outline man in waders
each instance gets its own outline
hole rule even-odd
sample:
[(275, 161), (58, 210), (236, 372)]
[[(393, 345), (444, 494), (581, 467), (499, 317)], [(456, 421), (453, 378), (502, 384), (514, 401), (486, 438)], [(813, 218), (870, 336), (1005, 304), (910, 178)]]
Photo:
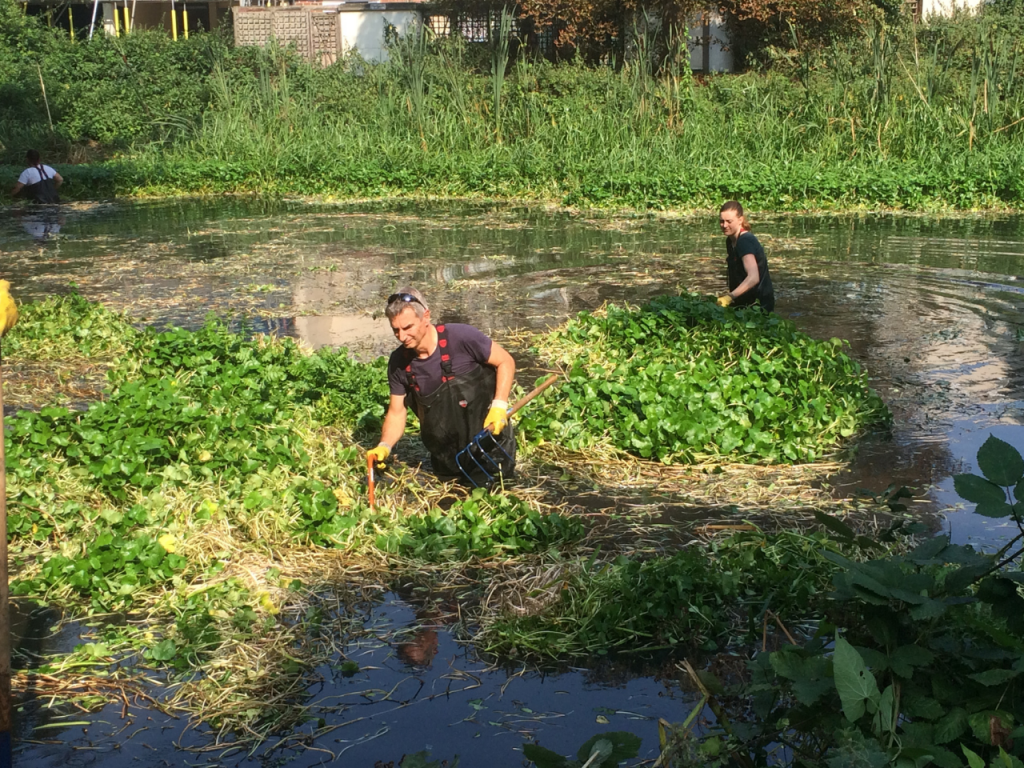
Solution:
[(47, 204), (56, 204), (60, 202), (57, 189), (63, 184), (63, 178), (52, 167), (42, 164), (39, 152), (33, 149), (26, 152), (26, 160), (29, 166), (21, 174), (12, 191), (12, 196), (16, 197), (20, 196), (36, 203)]
[(468, 325), (452, 323), (433, 325), (425, 299), (419, 291), (407, 287), (389, 297), (386, 312), (395, 336), (402, 345), (390, 355), (388, 370), (390, 400), (379, 444), (367, 454), (378, 462), (383, 462), (404, 433), (408, 407), (412, 408), (419, 418), (423, 443), (429, 449), (433, 471), (442, 478), (459, 477), (462, 473), (454, 458), (482, 429), (489, 429), (511, 460), (496, 449), (492, 453), (502, 457), (502, 475), (507, 478), (514, 471), (515, 437), (507, 416), (508, 399), (515, 372), (515, 362), (509, 353), (477, 329)]

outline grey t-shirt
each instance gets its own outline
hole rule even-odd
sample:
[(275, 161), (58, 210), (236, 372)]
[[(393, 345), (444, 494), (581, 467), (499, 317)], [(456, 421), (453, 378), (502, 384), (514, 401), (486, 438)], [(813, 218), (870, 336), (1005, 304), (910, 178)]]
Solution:
[(471, 372), (479, 365), (485, 364), (490, 356), (492, 340), (473, 326), (456, 323), (437, 324), (437, 329), (445, 328), (448, 344), (444, 349), (440, 344), (428, 358), (420, 359), (403, 347), (396, 349), (389, 358), (388, 378), (391, 395), (407, 395), (412, 389), (406, 367), (410, 366), (419, 387), (418, 395), (429, 396), (442, 385), (441, 354), (446, 353), (450, 355), (453, 375), (457, 377)]

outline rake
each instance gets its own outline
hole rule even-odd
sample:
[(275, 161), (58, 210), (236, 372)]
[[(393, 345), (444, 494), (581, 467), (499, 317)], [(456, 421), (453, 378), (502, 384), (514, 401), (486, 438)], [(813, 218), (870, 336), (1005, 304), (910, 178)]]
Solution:
[[(482, 485), (489, 485), (495, 481), (496, 477), (501, 475), (503, 463), (512, 461), (512, 456), (499, 444), (490, 430), (485, 428), (472, 439), (467, 446), (456, 454), (455, 463), (464, 477), (475, 487), (481, 487), (476, 478), (482, 474), (486, 479)], [(553, 374), (513, 405), (507, 412), (509, 418), (558, 380), (559, 374)]]

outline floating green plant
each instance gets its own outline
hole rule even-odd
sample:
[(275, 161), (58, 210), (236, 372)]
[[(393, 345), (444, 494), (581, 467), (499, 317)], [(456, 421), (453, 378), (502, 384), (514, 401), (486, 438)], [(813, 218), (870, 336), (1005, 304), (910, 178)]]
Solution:
[(865, 371), (847, 354), (848, 344), (838, 338), (820, 342), (796, 330), (793, 323), (755, 309), (722, 309), (698, 295), (660, 297), (640, 308), (610, 306), (595, 313), (582, 313), (554, 334), (539, 338), (538, 347), (543, 357), (569, 368), (568, 380), (550, 396), (548, 407), (523, 412), (522, 426), (530, 441), (544, 440), (578, 451), (605, 443), (638, 456), (673, 463), (689, 463), (717, 457), (749, 462), (810, 462), (821, 458), (867, 427), (887, 423), (891, 416), (880, 398), (869, 388)]

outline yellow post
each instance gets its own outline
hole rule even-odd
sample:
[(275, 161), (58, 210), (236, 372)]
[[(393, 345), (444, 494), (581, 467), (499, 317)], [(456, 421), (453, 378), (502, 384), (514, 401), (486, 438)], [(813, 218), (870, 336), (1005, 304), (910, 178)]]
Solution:
[(113, 17), (115, 37), (120, 37), (119, 16), (118, 10), (116, 4), (112, 4), (113, 13)]
[[(11, 637), (9, 602), (7, 532), (5, 468), (5, 451), (3, 421), (2, 356), (0, 351), (0, 764), (7, 766), (12, 765), (11, 724)], [(9, 281), (0, 280), (0, 338), (16, 324), (18, 315), (16, 305), (9, 293)]]
[[(123, 14), (124, 20), (123, 24), (124, 30), (126, 35), (130, 32), (130, 23), (129, 10), (128, 5), (126, 0), (125, 5), (123, 9)], [(116, 11), (116, 5), (115, 8)]]
[(184, 38), (187, 40), (189, 36), (188, 25), (187, 6), (186, 8), (183, 3), (182, 18), (183, 16), (183, 30)]
[(72, 11), (72, 7), (69, 3), (68, 9), (69, 23), (69, 30), (70, 38), (73, 42), (75, 39), (75, 35), (73, 15)]
[(171, 7), (171, 22), (172, 40), (177, 41), (178, 37), (177, 28), (177, 13), (174, 7), (173, 0), (172, 0)]

